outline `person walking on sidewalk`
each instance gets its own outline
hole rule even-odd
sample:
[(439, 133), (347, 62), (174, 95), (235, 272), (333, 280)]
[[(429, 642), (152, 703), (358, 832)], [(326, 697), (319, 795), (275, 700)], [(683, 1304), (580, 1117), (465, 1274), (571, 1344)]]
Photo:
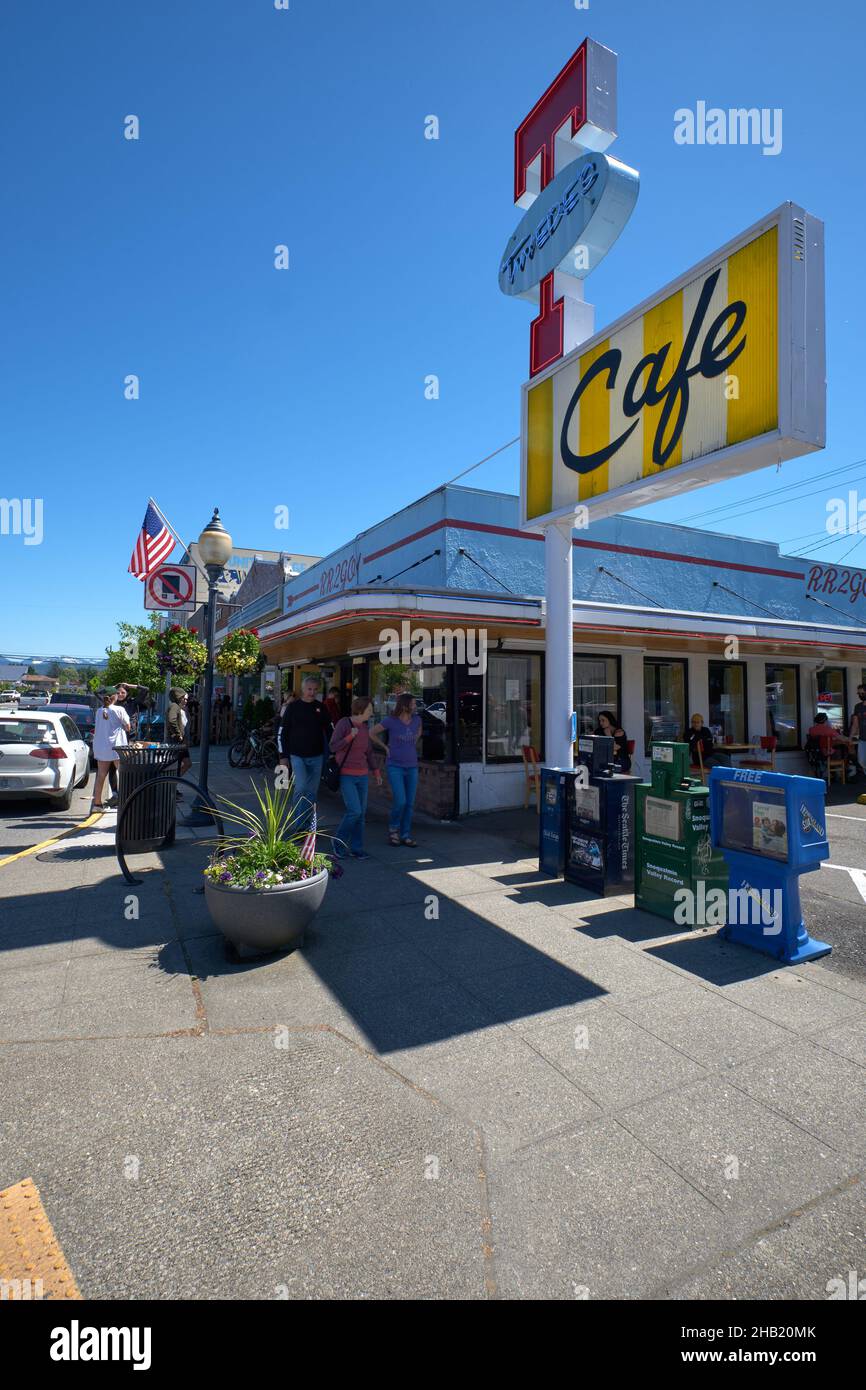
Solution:
[(340, 790), (346, 810), (335, 834), (336, 858), (346, 858), (350, 853), (353, 858), (364, 859), (369, 857), (364, 849), (364, 825), (367, 807), (369, 775), (372, 771), (378, 786), (382, 785), (382, 775), (373, 760), (373, 749), (370, 738), (369, 721), (373, 713), (373, 708), (368, 696), (358, 696), (352, 700), (351, 716), (340, 719), (330, 739), (330, 749), (340, 767)]
[(330, 686), (327, 697), (325, 701), (325, 706), (331, 718), (334, 727), (342, 716), (340, 697), (341, 692), (338, 686)]
[[(170, 701), (166, 716), (166, 740), (173, 746), (178, 758), (178, 775), (182, 778), (192, 765), (189, 751), (187, 729), (189, 718), (187, 707), (187, 693), (181, 689), (173, 687), (170, 691)], [(176, 799), (181, 800), (183, 795), (177, 790)]]
[(302, 682), (300, 698), (288, 704), (277, 732), (277, 744), (281, 766), (291, 767), (293, 786), (294, 831), (305, 830), (309, 828), (322, 774), (326, 748), (333, 731), (331, 719), (323, 704), (318, 700), (319, 682), (316, 677), (306, 677)]
[(97, 762), (97, 772), (94, 791), (93, 810), (106, 810), (102, 797), (105, 781), (111, 768), (120, 761), (116, 748), (127, 746), (130, 724), (128, 715), (122, 705), (117, 705), (117, 691), (104, 691), (102, 698), (102, 707), (96, 711), (93, 741), (93, 755)]
[(417, 843), (411, 836), (412, 816), (418, 780), (418, 745), (422, 732), (422, 721), (416, 710), (416, 699), (409, 693), (402, 693), (397, 699), (393, 715), (387, 715), (371, 731), (372, 740), (380, 747), (384, 747), (377, 737), (384, 732), (388, 737), (386, 770), (393, 797), (388, 831), (390, 845), (415, 847)]

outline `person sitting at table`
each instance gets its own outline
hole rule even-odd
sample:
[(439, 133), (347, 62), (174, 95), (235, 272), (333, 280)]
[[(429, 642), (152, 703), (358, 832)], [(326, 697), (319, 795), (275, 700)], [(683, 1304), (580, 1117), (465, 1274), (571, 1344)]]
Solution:
[(705, 725), (701, 714), (696, 713), (691, 716), (688, 740), (690, 752), (690, 761), (693, 766), (699, 766), (699, 749), (701, 762), (705, 769), (716, 763), (720, 765), (730, 765), (730, 754), (716, 747), (710, 729)]
[(624, 730), (620, 725), (615, 715), (610, 710), (604, 710), (598, 713), (595, 735), (612, 737), (614, 741), (613, 750), (613, 765), (622, 773), (630, 773), (631, 765), (631, 760), (628, 748), (628, 740)]
[(816, 776), (825, 778), (827, 761), (831, 754), (836, 731), (830, 723), (827, 714), (823, 712), (818, 712), (815, 717), (815, 721), (808, 731), (805, 747), (807, 758)]

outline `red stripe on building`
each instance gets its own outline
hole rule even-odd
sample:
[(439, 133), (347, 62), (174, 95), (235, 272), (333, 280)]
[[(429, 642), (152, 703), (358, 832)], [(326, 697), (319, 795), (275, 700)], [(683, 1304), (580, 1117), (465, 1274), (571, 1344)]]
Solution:
[[(738, 571), (799, 580), (805, 579), (804, 573), (763, 566), (758, 566), (651, 549), (573, 538), (572, 546), (592, 549), (609, 553), (618, 553), (714, 568), (730, 571)], [(465, 520), (445, 518), (415, 532), (402, 539), (364, 557), (363, 563), (370, 563), (410, 543), (447, 527), (537, 541), (543, 541), (543, 535), (491, 524)]]

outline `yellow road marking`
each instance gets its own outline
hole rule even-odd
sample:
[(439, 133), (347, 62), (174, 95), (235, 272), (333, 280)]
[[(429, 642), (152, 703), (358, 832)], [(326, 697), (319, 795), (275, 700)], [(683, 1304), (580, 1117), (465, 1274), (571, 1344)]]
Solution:
[(0, 1192), (0, 1301), (13, 1301), (33, 1299), (82, 1299), (72, 1272), (64, 1256), (42, 1203), (39, 1191), (31, 1179), (27, 1178)]
[(0, 867), (11, 863), (44, 850), (68, 835), (76, 831), (87, 828), (100, 820), (105, 813), (96, 811), (84, 820), (76, 823), (53, 837), (40, 843), (8, 856), (0, 860)]

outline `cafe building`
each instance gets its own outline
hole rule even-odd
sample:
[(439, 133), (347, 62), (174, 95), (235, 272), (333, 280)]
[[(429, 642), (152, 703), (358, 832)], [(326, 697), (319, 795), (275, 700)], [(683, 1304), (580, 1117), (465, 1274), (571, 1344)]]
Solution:
[[(448, 818), (525, 803), (525, 750), (532, 747), (545, 762), (545, 606), (544, 541), (541, 532), (520, 526), (518, 497), (447, 484), (369, 529), (283, 584), (278, 614), (258, 624), (268, 666), (281, 671), (282, 688), (297, 689), (307, 672), (338, 688), (345, 713), (354, 694), (369, 696), (379, 718), (403, 688), (416, 693), (424, 722), (418, 808)], [(717, 741), (729, 745), (732, 760), (771, 758), (760, 739), (775, 738), (774, 761), (778, 771), (808, 771), (803, 746), (816, 712), (824, 709), (836, 727), (846, 728), (866, 666), (866, 572), (782, 554), (777, 544), (625, 516), (610, 516), (573, 532), (573, 701), (577, 733), (594, 731), (600, 710), (614, 711), (632, 743), (634, 771), (646, 774), (653, 739), (684, 739), (692, 713), (700, 713)], [(232, 626), (248, 621), (244, 609), (232, 613)]]

